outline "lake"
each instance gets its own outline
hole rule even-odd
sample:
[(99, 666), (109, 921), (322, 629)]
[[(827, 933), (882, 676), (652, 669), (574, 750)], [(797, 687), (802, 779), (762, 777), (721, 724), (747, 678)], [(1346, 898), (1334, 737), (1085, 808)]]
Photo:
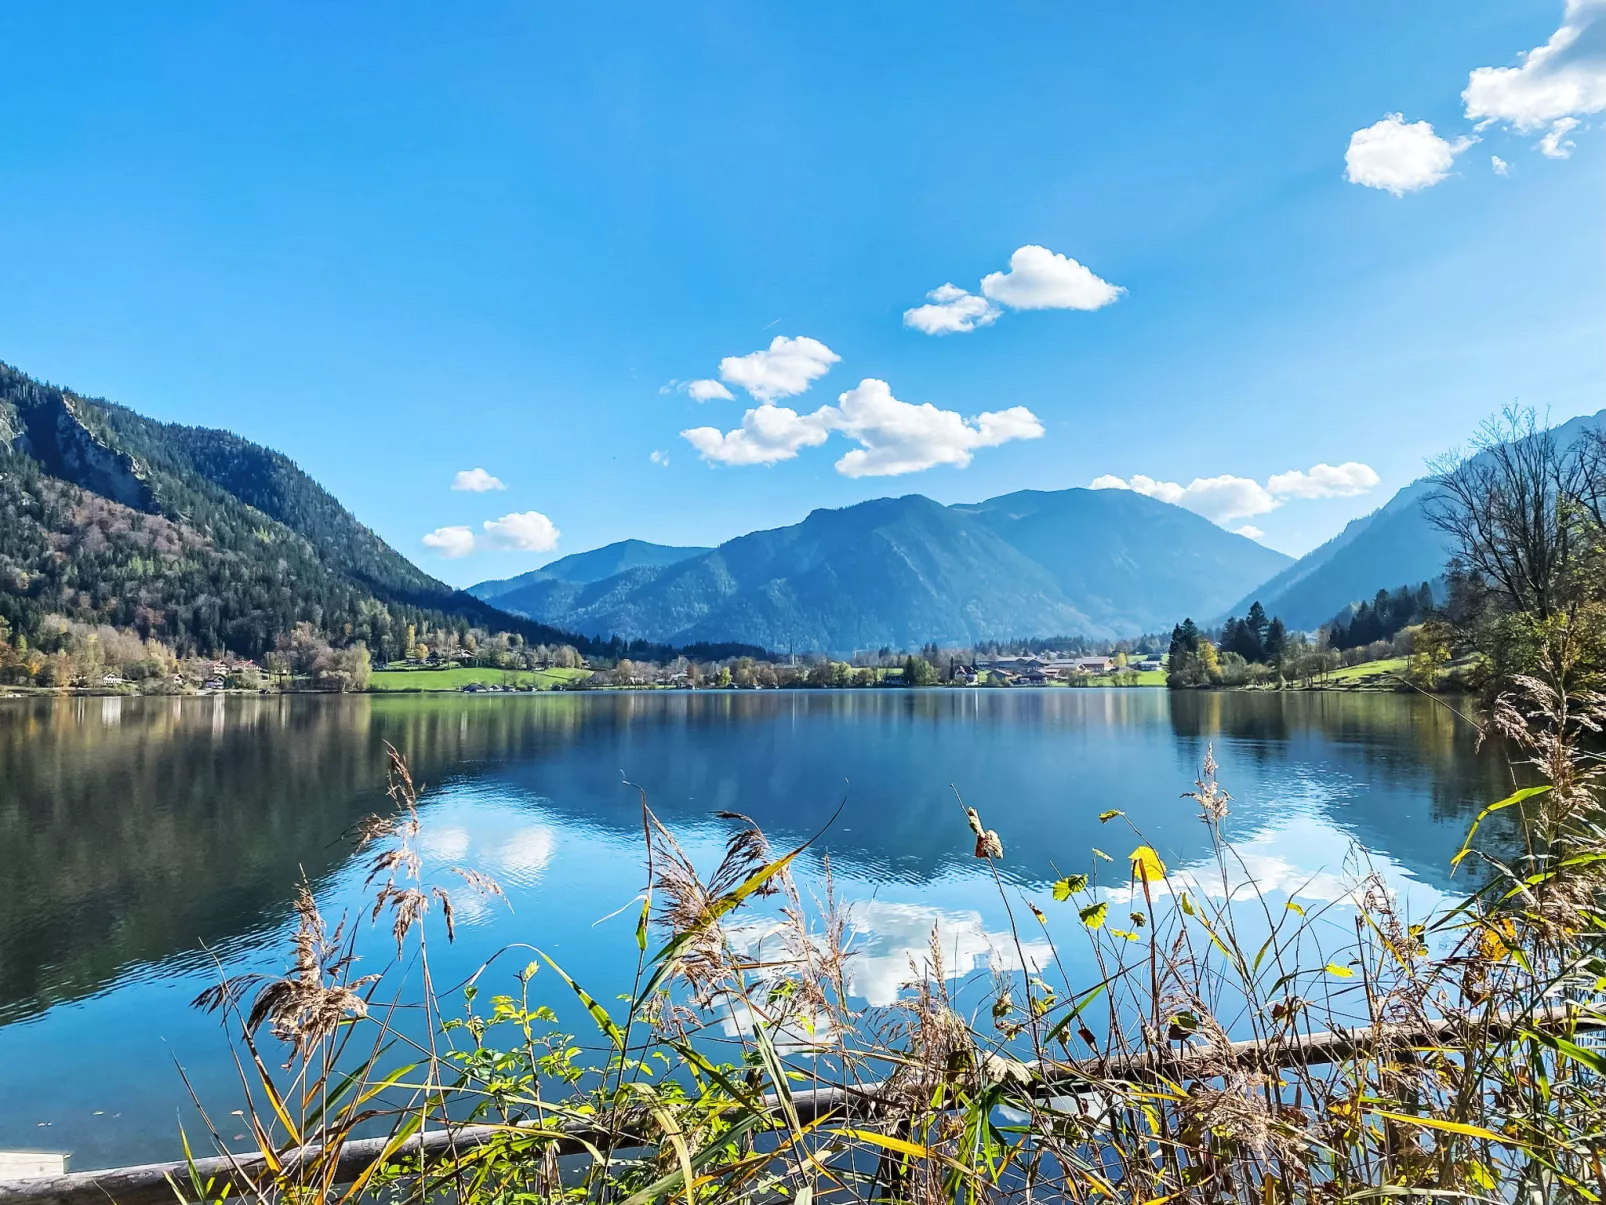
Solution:
[[(1509, 773), (1439, 701), (1383, 694), (1171, 693), (1158, 689), (587, 693), (522, 696), (23, 699), (0, 701), (0, 1147), (70, 1151), (75, 1170), (177, 1156), (189, 1098), (176, 1064), (217, 1117), (234, 1108), (236, 1079), (218, 1022), (188, 1006), (219, 970), (282, 970), (293, 887), (304, 872), (329, 914), (359, 906), (363, 880), (346, 832), (384, 805), (385, 743), (403, 752), (424, 788), (424, 852), (431, 866), (476, 866), (501, 882), (505, 902), (458, 893), (456, 944), (435, 956), (437, 983), (457, 983), (508, 944), (539, 945), (604, 1002), (629, 986), (635, 958), (633, 908), (644, 870), (637, 786), (701, 866), (712, 867), (728, 826), (711, 815), (723, 809), (753, 816), (779, 848), (810, 838), (842, 811), (801, 862), (800, 881), (818, 885), (827, 853), (838, 896), (854, 904), (850, 990), (872, 1005), (890, 1002), (935, 925), (959, 975), (984, 975), (1007, 938), (1006, 910), (986, 863), (976, 861), (956, 790), (1003, 839), (1005, 888), (1044, 900), (1055, 877), (1088, 869), (1101, 845), (1122, 865), (1133, 835), (1097, 815), (1121, 808), (1173, 868), (1201, 864), (1210, 846), (1188, 790), (1211, 743), (1234, 801), (1228, 825), (1260, 887), (1271, 895), (1334, 900), (1363, 852), (1411, 910), (1428, 909), (1449, 889), (1448, 862), (1479, 807), (1509, 792)], [(532, 957), (522, 946), (482, 980), (495, 991)], [(1054, 927), (1074, 923), (1074, 910), (1044, 902)], [(388, 938), (375, 932), (363, 947), (382, 965)], [(572, 996), (549, 998), (578, 1030)]]

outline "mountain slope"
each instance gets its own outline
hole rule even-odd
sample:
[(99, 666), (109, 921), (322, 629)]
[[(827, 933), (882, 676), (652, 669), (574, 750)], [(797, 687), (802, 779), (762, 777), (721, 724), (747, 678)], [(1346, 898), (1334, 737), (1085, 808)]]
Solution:
[(1211, 615), (1236, 597), (1243, 583), (1273, 572), (1290, 562), (1286, 555), (1205, 522), (1191, 512), (1130, 491), (1074, 489), (1054, 492), (1024, 491), (953, 509), (973, 515), (1016, 549), (1051, 571), (1064, 594), (1100, 624), (1154, 631), (1170, 627), (1184, 614)]
[(185, 652), (231, 651), (257, 656), (302, 622), (340, 644), (362, 638), (380, 656), (400, 654), (407, 624), (520, 631), (528, 640), (566, 641), (566, 634), (513, 618), (432, 578), (385, 544), (288, 458), (223, 431), (159, 423), (112, 403), (80, 397), (0, 364), (0, 614), (14, 630), (28, 636), (46, 614), (134, 629)]
[[(1432, 483), (1421, 478), (1403, 488), (1381, 508), (1348, 524), (1340, 534), (1241, 597), (1230, 609), (1215, 614), (1243, 614), (1257, 598), (1269, 613), (1279, 615), (1292, 627), (1314, 630), (1355, 601), (1370, 599), (1378, 590), (1436, 580), (1444, 574), (1450, 550), (1445, 536), (1428, 521), (1422, 505), (1433, 493)], [(1580, 416), (1554, 429), (1561, 446), (1569, 446), (1585, 431), (1606, 422), (1606, 410), (1594, 415)]]
[(541, 582), (496, 597), (496, 605), (586, 634), (607, 632), (655, 641), (740, 640), (773, 648), (844, 653), (857, 648), (914, 647), (929, 641), (957, 645), (1029, 635), (1129, 636), (1167, 626), (1188, 608), (1203, 615), (1289, 559), (1214, 526), (1196, 515), (1132, 493), (1071, 490), (1054, 493), (1025, 492), (971, 506), (945, 507), (920, 495), (875, 500), (839, 510), (817, 510), (797, 525), (741, 536), (710, 552), (664, 566), (642, 566), (593, 582)]
[(626, 539), (595, 549), (562, 557), (540, 568), (506, 579), (484, 581), (466, 588), (466, 592), (487, 602), (539, 584), (553, 582), (583, 584), (601, 580), (635, 568), (665, 566), (709, 552), (710, 548), (665, 546), (634, 539)]

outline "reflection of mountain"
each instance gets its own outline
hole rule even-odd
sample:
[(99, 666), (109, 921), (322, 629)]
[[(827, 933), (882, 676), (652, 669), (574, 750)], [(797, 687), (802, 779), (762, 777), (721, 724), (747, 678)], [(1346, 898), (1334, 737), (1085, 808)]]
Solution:
[[(1118, 807), (1177, 865), (1205, 855), (1207, 834), (1180, 796), (1211, 741), (1235, 800), (1231, 825), (1245, 836), (1277, 827), (1291, 807), (1392, 856), (1416, 877), (1437, 884), (1475, 806), (1498, 796), (1499, 774), (1433, 701), (1398, 696), (1062, 691), (801, 692), (389, 698), (34, 700), (0, 706), (0, 1020), (103, 988), (127, 968), (225, 946), (279, 921), (298, 873), (324, 879), (348, 856), (342, 834), (356, 818), (382, 806), (384, 742), (400, 747), (424, 785), (470, 785), (502, 802), (540, 798), (543, 829), (500, 841), (492, 871), (533, 883), (556, 852), (563, 829), (601, 830), (618, 837), (620, 881), (638, 876), (639, 810), (621, 775), (646, 788), (652, 806), (670, 826), (702, 825), (717, 808), (749, 813), (780, 846), (815, 833), (846, 798), (848, 803), (821, 843), (842, 875), (863, 882), (898, 880), (929, 890), (933, 906), (945, 906), (943, 884), (977, 872), (953, 784), (1004, 837), (1009, 877), (1034, 884), (1089, 864), (1095, 844), (1120, 857), (1132, 840), (1096, 814)], [(460, 807), (434, 837), (448, 857), (475, 814)], [(1337, 866), (1342, 848), (1309, 850), (1309, 866)]]

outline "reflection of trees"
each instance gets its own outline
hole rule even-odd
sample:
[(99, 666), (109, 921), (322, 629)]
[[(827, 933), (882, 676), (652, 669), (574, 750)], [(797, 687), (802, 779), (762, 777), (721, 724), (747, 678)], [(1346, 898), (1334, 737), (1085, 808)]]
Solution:
[[(1480, 808), (1510, 792), (1511, 777), (1497, 749), (1478, 750), (1475, 730), (1440, 700), (1417, 695), (1373, 693), (1174, 692), (1171, 698), (1172, 731), (1201, 750), (1207, 740), (1230, 745), (1233, 759), (1247, 759), (1267, 768), (1317, 758), (1360, 785), (1331, 816), (1370, 848), (1385, 850), (1423, 879), (1443, 887), (1448, 881), (1448, 857)], [(1479, 832), (1494, 852), (1508, 852), (1517, 833), (1514, 819), (1501, 818)]]
[(124, 965), (227, 942), (277, 911), (302, 866), (317, 878), (342, 859), (341, 831), (373, 805), (383, 764), (362, 737), (367, 709), (340, 704), (307, 706), (302, 700), (208, 700), (91, 698), (0, 707), (0, 903), (0, 1017), (95, 990)]
[[(1246, 834), (1274, 822), (1288, 799), (1287, 766), (1330, 767), (1334, 780), (1358, 785), (1318, 804), (1330, 820), (1436, 882), (1475, 807), (1502, 794), (1498, 764), (1474, 756), (1470, 735), (1428, 701), (1389, 696), (1178, 693), (1149, 690), (810, 692), (296, 698), (34, 700), (0, 705), (0, 1020), (102, 987), (125, 967), (231, 944), (280, 919), (300, 869), (316, 880), (339, 868), (348, 853), (341, 836), (358, 817), (383, 806), (384, 743), (396, 744), (431, 791), (470, 781), (541, 805), (567, 823), (637, 839), (640, 813), (621, 775), (642, 786), (666, 823), (691, 825), (724, 808), (751, 814), (780, 846), (819, 830), (846, 795), (848, 805), (821, 845), (852, 878), (930, 883), (973, 870), (969, 837), (950, 783), (1004, 836), (1011, 876), (1037, 882), (1086, 865), (1096, 844), (1120, 857), (1122, 837), (1096, 821), (1099, 811), (1121, 807), (1167, 857), (1186, 863), (1204, 853), (1205, 832), (1180, 792), (1193, 779), (1205, 742), (1213, 740), (1237, 803), (1233, 822)], [(1314, 862), (1336, 863), (1337, 850), (1315, 852)]]

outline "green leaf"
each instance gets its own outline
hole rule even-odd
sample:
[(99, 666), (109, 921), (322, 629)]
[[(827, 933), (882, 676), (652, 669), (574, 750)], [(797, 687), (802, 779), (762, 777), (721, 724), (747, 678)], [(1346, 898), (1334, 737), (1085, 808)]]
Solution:
[(1085, 1008), (1089, 1004), (1105, 991), (1108, 985), (1101, 983), (1082, 996), (1068, 1013), (1055, 1022), (1045, 1036), (1045, 1044), (1058, 1040), (1068, 1029), (1071, 1023), (1078, 1018)]
[(591, 1015), (598, 1027), (614, 1044), (622, 1053), (625, 1048), (625, 1036), (603, 1006), (591, 996), (562, 969), (559, 965), (543, 952), (541, 955), (552, 968), (572, 989)]
[(1452, 859), (1450, 864), (1453, 872), (1463, 858), (1471, 852), (1471, 842), (1480, 825), (1486, 818), (1494, 813), (1551, 790), (1550, 785), (1521, 789), (1508, 797), (1486, 807), (1477, 815), (1468, 831), (1462, 847)]
[(1062, 902), (1070, 898), (1072, 894), (1085, 890), (1088, 883), (1088, 875), (1073, 875), (1056, 881), (1053, 885), (1053, 899)]
[(1606, 1052), (1580, 1046), (1568, 1039), (1525, 1028), (1522, 1033), (1560, 1054), (1587, 1067), (1598, 1074), (1606, 1074)]
[(1080, 910), (1079, 916), (1084, 925), (1091, 929), (1097, 929), (1103, 925), (1108, 911), (1108, 905), (1104, 901), (1084, 908)]

